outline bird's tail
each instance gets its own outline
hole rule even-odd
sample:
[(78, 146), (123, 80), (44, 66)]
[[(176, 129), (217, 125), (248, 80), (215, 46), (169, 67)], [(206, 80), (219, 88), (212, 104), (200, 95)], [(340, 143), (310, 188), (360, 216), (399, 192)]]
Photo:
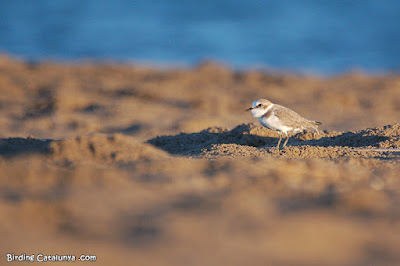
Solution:
[(322, 125), (322, 123), (317, 121), (310, 121), (309, 119), (309, 123), (310, 127), (311, 128), (318, 134), (319, 134), (318, 127), (318, 125)]

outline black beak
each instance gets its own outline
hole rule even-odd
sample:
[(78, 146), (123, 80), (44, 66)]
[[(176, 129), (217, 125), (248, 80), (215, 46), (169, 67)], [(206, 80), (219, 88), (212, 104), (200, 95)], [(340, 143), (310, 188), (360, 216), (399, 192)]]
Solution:
[(249, 111), (254, 109), (255, 108), (251, 107), (247, 109), (244, 111)]

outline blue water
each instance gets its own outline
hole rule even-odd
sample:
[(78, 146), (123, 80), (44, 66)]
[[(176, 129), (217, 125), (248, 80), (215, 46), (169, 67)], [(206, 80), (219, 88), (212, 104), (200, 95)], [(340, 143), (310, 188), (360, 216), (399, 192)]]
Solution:
[(371, 72), (391, 72), (400, 70), (400, 1), (336, 0), (296, 0), (270, 1), (248, 0), (244, 1), (232, 0), (205, 0), (201, 1), (177, 0), (130, 1), (116, 0), (38, 0), (34, 1), (18, 0), (2, 0), (0, 4), (0, 52), (13, 54), (29, 60), (72, 60), (83, 59), (108, 60), (140, 63), (144, 62), (156, 65), (193, 65), (204, 59), (215, 60), (236, 68), (257, 67), (272, 69), (321, 74), (334, 74), (356, 69)]

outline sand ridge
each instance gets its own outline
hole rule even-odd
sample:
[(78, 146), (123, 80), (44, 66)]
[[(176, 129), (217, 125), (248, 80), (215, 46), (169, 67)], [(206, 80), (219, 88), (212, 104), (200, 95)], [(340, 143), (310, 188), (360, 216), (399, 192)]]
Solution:
[[(183, 133), (173, 136), (159, 136), (148, 141), (150, 143), (172, 154), (191, 156), (197, 156), (211, 158), (218, 158), (218, 156), (229, 156), (233, 157), (252, 156), (262, 157), (275, 156), (282, 158), (335, 158), (344, 156), (359, 157), (363, 157), (398, 158), (398, 150), (400, 143), (400, 125), (398, 124), (357, 131), (347, 132), (326, 131), (322, 132), (318, 135), (311, 133), (300, 133), (295, 136), (291, 137), (288, 146), (280, 149), (274, 148), (277, 142), (278, 134), (261, 126), (257, 126), (254, 124), (244, 124), (238, 126), (231, 130), (216, 127), (207, 129), (197, 133)], [(373, 148), (385, 148), (388, 150), (380, 152)]]

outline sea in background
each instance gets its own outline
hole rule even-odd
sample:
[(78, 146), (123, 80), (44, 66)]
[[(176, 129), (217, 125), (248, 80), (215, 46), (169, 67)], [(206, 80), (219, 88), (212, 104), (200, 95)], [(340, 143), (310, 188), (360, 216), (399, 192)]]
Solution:
[(203, 60), (213, 60), (237, 69), (250, 68), (259, 68), (325, 75), (337, 74), (355, 70), (373, 73), (397, 72), (400, 68), (400, 1), (379, 1), (354, 0), (323, 1), (295, 0), (273, 1), (247, 0), (193, 1), (184, 0), (122, 1), (89, 0), (83, 1), (59, 0), (55, 1), (41, 0), (32, 1), (14, 0), (0, 2), (0, 53), (6, 53), (28, 60), (55, 60), (59, 61), (96, 60), (149, 64), (159, 66), (191, 66)]

